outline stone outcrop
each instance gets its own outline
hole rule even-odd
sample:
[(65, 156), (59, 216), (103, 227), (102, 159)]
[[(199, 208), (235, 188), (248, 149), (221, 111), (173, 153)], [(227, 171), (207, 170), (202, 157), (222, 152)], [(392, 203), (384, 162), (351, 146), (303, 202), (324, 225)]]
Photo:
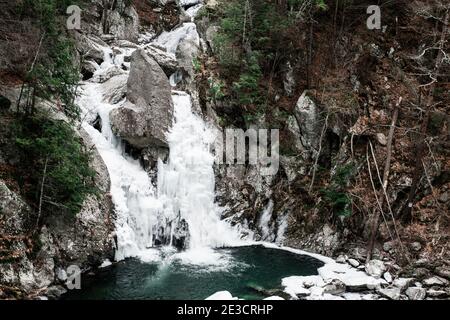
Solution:
[(144, 50), (140, 49), (134, 52), (131, 58), (131, 68), (127, 86), (127, 101), (124, 106), (112, 111), (110, 115), (112, 129), (115, 134), (128, 142), (133, 146), (141, 149), (150, 146), (167, 146), (166, 134), (171, 125), (173, 110), (173, 105), (171, 97), (171, 88), (167, 77), (164, 72), (155, 60), (147, 55)]
[(168, 76), (172, 74), (177, 71), (178, 67), (179, 67), (178, 62), (174, 56), (168, 53), (164, 47), (157, 46), (157, 45), (153, 43), (146, 46), (145, 49), (146, 53), (156, 61)]

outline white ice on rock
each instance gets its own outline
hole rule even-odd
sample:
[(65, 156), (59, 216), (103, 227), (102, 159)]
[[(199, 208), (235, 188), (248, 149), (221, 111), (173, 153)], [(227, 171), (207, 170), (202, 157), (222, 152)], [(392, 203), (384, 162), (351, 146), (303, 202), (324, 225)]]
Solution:
[[(123, 69), (124, 56), (132, 53), (133, 49), (104, 47), (104, 61), (94, 75), (93, 79), (82, 83), (80, 96), (77, 101), (83, 112), (83, 128), (87, 131), (109, 170), (111, 182), (111, 194), (117, 216), (115, 223), (117, 239), (116, 260), (121, 260), (130, 257), (137, 257), (144, 261), (161, 260), (161, 250), (155, 249), (155, 236), (163, 230), (171, 240), (176, 225), (175, 220), (180, 221), (184, 219), (188, 224), (189, 234), (187, 246), (192, 250), (190, 254), (186, 253), (180, 254), (178, 258), (191, 262), (225, 264), (224, 260), (213, 254), (213, 248), (236, 244), (240, 241), (238, 235), (226, 222), (220, 220), (220, 209), (214, 202), (215, 179), (213, 169), (213, 156), (210, 152), (210, 146), (213, 141), (213, 135), (202, 119), (191, 112), (191, 96), (183, 92), (173, 92), (174, 112), (175, 117), (172, 128), (168, 134), (170, 153), (167, 165), (160, 160), (158, 164), (158, 187), (154, 187), (150, 178), (138, 161), (131, 158), (125, 153), (123, 142), (113, 134), (110, 123), (109, 115), (112, 110), (121, 106), (124, 101), (114, 104), (107, 103), (104, 97), (108, 89), (108, 81), (103, 81), (106, 75), (112, 78), (118, 76), (110, 71), (120, 69), (121, 75), (129, 73)], [(172, 32), (166, 32), (158, 40), (174, 55), (180, 41), (187, 38), (198, 39), (198, 35), (194, 24), (187, 23)], [(101, 119), (101, 132), (94, 128), (92, 124), (97, 116)]]
[(191, 22), (189, 23), (183, 23), (180, 27), (173, 30), (169, 32), (163, 32), (154, 42), (159, 45), (165, 47), (168, 53), (175, 55), (178, 47), (181, 41), (186, 40), (191, 40), (199, 46), (200, 44), (200, 38), (197, 31), (196, 24)]
[(215, 179), (213, 168), (214, 158), (209, 150), (215, 138), (213, 131), (208, 128), (203, 120), (193, 113), (191, 109), (191, 96), (183, 92), (173, 92), (175, 122), (168, 136), (170, 151), (168, 165), (159, 160), (158, 171), (158, 198), (163, 205), (164, 217), (169, 220), (185, 219), (189, 226), (189, 249), (196, 250), (206, 247), (213, 248), (233, 245), (238, 243), (237, 233), (224, 221), (220, 220), (220, 209), (214, 201)]
[(325, 265), (318, 269), (318, 275), (306, 276), (293, 276), (282, 278), (282, 284), (285, 292), (289, 294), (294, 300), (300, 297), (306, 297), (306, 299), (319, 300), (340, 300), (344, 299), (351, 300), (357, 300), (357, 297), (364, 299), (369, 299), (375, 296), (371, 294), (368, 294), (356, 296), (356, 294), (350, 295), (342, 294), (342, 297), (325, 293), (323, 288), (334, 280), (338, 280), (343, 282), (347, 288), (362, 290), (373, 290), (388, 283), (385, 280), (373, 277), (362, 271), (356, 269), (347, 264), (336, 263), (333, 259), (318, 254), (314, 254), (300, 250), (287, 247), (281, 247), (271, 243), (262, 243), (265, 247), (283, 250), (298, 254), (310, 256), (323, 262)]
[(204, 300), (238, 300), (238, 298), (233, 297), (231, 293), (227, 291), (219, 291), (208, 297)]

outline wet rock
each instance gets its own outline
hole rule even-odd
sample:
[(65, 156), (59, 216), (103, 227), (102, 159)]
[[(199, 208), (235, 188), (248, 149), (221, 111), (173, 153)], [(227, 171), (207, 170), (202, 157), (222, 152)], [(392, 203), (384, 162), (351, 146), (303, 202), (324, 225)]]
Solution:
[(52, 286), (48, 288), (45, 292), (45, 296), (50, 299), (54, 300), (59, 299), (62, 295), (66, 293), (67, 291), (64, 287), (57, 285), (56, 286)]
[(120, 74), (120, 75), (113, 77), (104, 83), (103, 87), (103, 91), (102, 93), (104, 100), (111, 104), (117, 104), (126, 97), (128, 75), (124, 74)]
[(150, 146), (167, 146), (166, 134), (171, 126), (173, 110), (171, 94), (171, 88), (167, 77), (155, 60), (147, 55), (144, 50), (140, 49), (134, 52), (132, 56), (131, 69), (127, 85), (127, 102), (123, 107), (113, 110), (110, 115), (113, 132), (130, 143), (133, 147), (142, 148)]
[(96, 62), (87, 60), (82, 63), (81, 68), (82, 79), (85, 81), (91, 79), (96, 71), (99, 67), (99, 66)]
[(114, 77), (125, 74), (125, 71), (121, 68), (115, 65), (113, 66), (112, 66), (105, 71), (99, 74), (93, 76), (92, 80), (93, 82), (104, 83)]
[(383, 262), (379, 260), (371, 260), (366, 264), (365, 268), (366, 272), (370, 275), (377, 278), (380, 278), (386, 270), (386, 268)]
[(418, 287), (411, 287), (406, 290), (406, 294), (410, 300), (424, 300), (426, 296), (427, 293), (425, 289)]

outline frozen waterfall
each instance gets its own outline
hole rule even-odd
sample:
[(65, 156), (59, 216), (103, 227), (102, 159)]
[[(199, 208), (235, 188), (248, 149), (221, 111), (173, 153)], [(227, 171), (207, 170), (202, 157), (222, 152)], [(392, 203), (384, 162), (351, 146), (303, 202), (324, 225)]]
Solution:
[[(155, 248), (160, 245), (175, 245), (180, 239), (179, 234), (185, 232), (185, 246), (189, 249), (210, 248), (234, 245), (239, 242), (238, 232), (220, 219), (220, 209), (214, 202), (215, 179), (213, 169), (214, 158), (210, 151), (210, 145), (214, 142), (213, 131), (209, 129), (203, 120), (191, 111), (191, 96), (185, 92), (173, 91), (174, 111), (174, 124), (168, 135), (170, 153), (168, 164), (159, 160), (157, 189), (153, 186), (150, 178), (138, 161), (133, 159), (125, 153), (122, 141), (114, 136), (110, 126), (109, 115), (114, 108), (120, 107), (124, 100), (114, 105), (106, 102), (104, 96), (108, 89), (106, 83), (97, 80), (113, 68), (118, 68), (124, 62), (123, 55), (130, 55), (129, 49), (117, 48), (121, 53), (113, 57), (111, 48), (104, 47), (105, 61), (95, 73), (93, 79), (82, 83), (81, 94), (77, 101), (84, 113), (82, 126), (89, 134), (105, 162), (111, 178), (111, 194), (117, 215), (116, 224), (117, 245), (116, 252), (116, 261), (129, 257), (137, 257), (145, 261), (151, 261), (160, 254)], [(155, 41), (167, 47), (168, 51), (174, 54), (179, 43), (185, 38), (199, 39), (194, 24), (185, 24), (180, 28), (162, 35)], [(100, 133), (92, 124), (97, 116), (101, 119), (102, 126)]]

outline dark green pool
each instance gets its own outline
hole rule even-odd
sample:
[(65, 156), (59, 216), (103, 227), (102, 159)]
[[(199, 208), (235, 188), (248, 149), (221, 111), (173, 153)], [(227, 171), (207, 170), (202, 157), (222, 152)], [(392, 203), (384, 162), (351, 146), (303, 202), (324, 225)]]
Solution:
[(250, 246), (215, 250), (228, 262), (216, 266), (194, 265), (177, 260), (155, 263), (143, 263), (135, 259), (130, 259), (101, 270), (95, 277), (82, 277), (82, 289), (68, 292), (63, 298), (68, 299), (151, 299), (156, 300), (185, 299), (190, 300), (203, 299), (218, 291), (227, 290), (234, 296), (245, 299), (261, 299), (265, 296), (253, 288), (257, 287), (267, 289), (275, 289), (280, 288), (282, 278), (295, 275), (315, 275), (323, 263), (309, 256), (299, 255), (285, 251), (257, 246)]

